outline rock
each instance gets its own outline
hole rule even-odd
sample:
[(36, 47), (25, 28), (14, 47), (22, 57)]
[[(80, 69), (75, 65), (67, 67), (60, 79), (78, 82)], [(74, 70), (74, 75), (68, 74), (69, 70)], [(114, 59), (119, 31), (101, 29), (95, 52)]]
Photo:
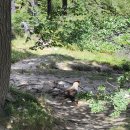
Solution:
[(61, 90), (57, 88), (54, 88), (53, 91), (58, 92)]
[(67, 88), (72, 85), (72, 83), (64, 81), (58, 81), (57, 86), (58, 84), (58, 88), (66, 89)]

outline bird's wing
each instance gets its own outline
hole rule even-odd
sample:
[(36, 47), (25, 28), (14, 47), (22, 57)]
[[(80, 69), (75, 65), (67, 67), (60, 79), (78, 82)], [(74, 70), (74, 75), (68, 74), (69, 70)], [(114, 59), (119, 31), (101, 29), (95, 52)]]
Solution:
[(75, 88), (74, 87), (73, 85), (71, 86), (70, 86), (65, 90), (67, 91)]
[(75, 96), (77, 94), (77, 90), (73, 89), (70, 89), (65, 91), (65, 95)]

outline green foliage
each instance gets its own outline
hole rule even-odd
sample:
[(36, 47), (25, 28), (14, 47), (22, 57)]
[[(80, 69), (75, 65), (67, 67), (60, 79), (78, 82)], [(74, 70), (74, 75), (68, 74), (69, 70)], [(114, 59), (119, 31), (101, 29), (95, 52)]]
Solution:
[[(118, 27), (118, 23), (114, 23), (111, 19), (112, 25), (108, 25), (110, 24), (110, 21), (107, 22), (103, 24), (101, 28), (101, 24), (97, 25), (93, 25), (96, 23), (94, 23), (87, 17), (83, 19), (79, 18), (80, 19), (76, 18), (75, 20), (72, 20), (68, 18), (51, 20), (52, 21), (48, 20), (42, 21), (35, 25), (34, 28), (34, 33), (36, 34), (40, 34), (40, 38), (44, 40), (42, 41), (47, 41), (51, 39), (52, 41), (52, 45), (57, 46), (57, 45), (64, 46), (73, 45), (71, 44), (78, 46), (81, 50), (85, 49), (91, 51), (107, 52), (109, 53), (113, 52), (118, 49), (120, 49), (120, 46), (106, 41), (104, 39), (113, 33), (113, 30), (119, 31), (117, 30), (120, 29), (124, 27), (123, 23), (122, 24), (123, 26), (119, 25)], [(97, 21), (97, 23), (104, 23), (101, 21)], [(117, 20), (114, 22), (119, 21), (118, 17)], [(59, 22), (56, 20), (60, 20)], [(116, 24), (117, 26), (115, 26)]]
[[(25, 10), (29, 9), (29, 5), (24, 1), (24, 5), (21, 10), (18, 10), (18, 13), (13, 14), (13, 25), (14, 31), (18, 34), (22, 33), (21, 32), (19, 26), (20, 21), (22, 20), (26, 20), (34, 30), (34, 34), (37, 34), (38, 37), (43, 40), (43, 44), (45, 42), (51, 41), (50, 45), (53, 46), (64, 46), (73, 48), (77, 47), (81, 50), (85, 49), (89, 51), (96, 51), (103, 52), (112, 53), (121, 48), (120, 44), (114, 44), (111, 39), (113, 35), (116, 35), (123, 32), (128, 28), (130, 24), (129, 15), (130, 10), (126, 8), (126, 2), (129, 6), (130, 2), (127, 0), (125, 2), (121, 1), (107, 0), (106, 1), (102, 0), (80, 0), (74, 1), (68, 0), (68, 3), (67, 16), (62, 16), (61, 0), (53, 1), (52, 2), (52, 6), (51, 19), (47, 19), (47, 12), (46, 14), (47, 6), (47, 1), (45, 0), (41, 0), (43, 1), (38, 0), (38, 8), (35, 9), (36, 12), (36, 16), (32, 16), (28, 14)], [(36, 41), (35, 49), (36, 47), (40, 48), (40, 49), (44, 48), (44, 45)], [(19, 3), (19, 1), (16, 2)]]
[[(106, 87), (101, 85), (100, 87), (99, 85), (97, 92), (95, 93), (90, 92), (81, 94), (78, 95), (79, 100), (80, 99), (84, 99), (88, 100), (89, 104), (89, 108), (90, 107), (92, 112), (94, 113), (98, 113), (103, 111), (107, 108), (105, 107), (112, 106), (113, 108), (113, 113), (112, 111), (111, 116), (116, 117), (120, 116), (121, 112), (126, 110), (128, 105), (130, 102), (130, 89), (124, 88), (120, 88), (110, 93), (107, 93), (106, 91)], [(118, 81), (120, 85), (120, 87), (124, 86), (126, 82), (127, 81), (129, 80), (130, 82), (130, 73), (125, 73), (125, 74), (119, 77), (118, 80)]]
[(123, 73), (125, 74), (123, 75), (119, 77), (118, 78), (117, 80), (121, 89), (123, 87), (128, 88), (127, 84), (128, 86), (130, 79), (130, 73), (129, 72), (125, 72), (127, 73)]
[[(123, 1), (121, 0), (112, 0), (111, 3), (111, 4), (115, 9), (118, 14), (125, 16), (129, 16), (130, 15), (129, 12), (130, 14), (130, 9), (128, 8), (130, 5), (130, 1), (128, 0)], [(109, 1), (111, 0), (107, 0)]]
[(29, 57), (33, 56), (35, 55), (27, 51), (21, 52), (23, 51), (19, 51), (13, 50), (11, 54), (11, 63), (15, 63), (21, 60)]
[[(101, 51), (102, 53), (102, 49), (112, 51), (112, 52), (119, 48), (119, 45), (117, 45), (105, 42), (104, 40), (105, 38), (110, 36), (114, 33), (120, 31), (120, 32), (124, 30), (129, 24), (128, 19), (125, 18), (121, 16), (115, 16), (117, 17), (107, 15), (104, 17), (105, 16), (94, 17), (91, 13), (90, 16), (86, 15), (80, 15), (76, 16), (72, 15), (65, 17), (67, 18), (58, 17), (50, 21), (50, 20), (41, 21), (36, 30), (39, 30), (39, 32), (34, 32), (38, 34), (40, 33), (42, 38), (42, 39), (49, 40), (47, 39), (51, 39), (55, 42), (54, 46), (57, 43), (61, 42), (64, 46), (70, 44), (74, 44), (78, 45), (81, 49), (84, 48), (92, 51), (93, 50)], [(71, 18), (72, 16), (73, 18), (73, 19)], [(93, 40), (96, 39), (95, 41)], [(98, 40), (99, 42), (96, 41)], [(94, 42), (94, 46), (93, 44)]]
[(21, 22), (25, 21), (28, 22), (29, 21), (29, 17), (30, 17), (28, 13), (27, 12), (26, 8), (22, 8), (21, 10), (17, 10), (12, 16), (12, 29), (15, 35), (18, 35), (23, 36), (24, 34), (24, 32), (22, 28), (21, 27)]
[(7, 104), (5, 106), (5, 110), (11, 118), (10, 121), (11, 125), (13, 128), (14, 129), (20, 129), (18, 130), (28, 129), (28, 128), (33, 130), (38, 129), (50, 129), (53, 121), (52, 115), (51, 117), (49, 110), (46, 109), (44, 105), (44, 108), (37, 100), (37, 99), (30, 94), (16, 90), (15, 88), (11, 88), (10, 91), (11, 95), (13, 96), (14, 100), (13, 102), (7, 102)]
[(119, 116), (121, 112), (126, 110), (128, 105), (130, 102), (129, 95), (130, 97), (129, 91), (127, 90), (120, 89), (119, 91), (114, 93), (115, 94), (111, 97), (111, 101), (114, 107), (114, 111), (111, 115), (116, 117)]
[(100, 100), (96, 100), (92, 99), (89, 101), (89, 106), (91, 109), (92, 114), (93, 113), (97, 113), (101, 112), (105, 109), (104, 102)]
[(130, 45), (130, 34), (129, 33), (125, 33), (119, 36), (116, 36), (114, 39), (115, 42), (122, 45)]

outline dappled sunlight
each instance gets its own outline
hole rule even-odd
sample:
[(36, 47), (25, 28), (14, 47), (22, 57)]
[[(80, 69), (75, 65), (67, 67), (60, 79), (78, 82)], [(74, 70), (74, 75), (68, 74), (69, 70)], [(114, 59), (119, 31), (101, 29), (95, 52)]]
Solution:
[(128, 122), (126, 122), (127, 116), (126, 118), (125, 112), (123, 116), (119, 118), (115, 118), (115, 119), (110, 117), (106, 115), (106, 111), (105, 113), (99, 113), (97, 114), (91, 113), (90, 109), (87, 104), (86, 101), (81, 100), (80, 102), (79, 100), (78, 106), (73, 105), (72, 103), (67, 101), (64, 105), (59, 104), (60, 101), (54, 99), (50, 99), (47, 103), (48, 104), (52, 107), (55, 115), (59, 118), (60, 118), (66, 122), (64, 127), (68, 130), (71, 129), (69, 130), (78, 129), (76, 130), (83, 129), (89, 130), (91, 129), (95, 130), (104, 129), (118, 130), (118, 128), (123, 128), (120, 130), (127, 130), (129, 129), (125, 126), (128, 125)]
[[(123, 60), (127, 60), (126, 57), (120, 57), (113, 53), (113, 54), (102, 53), (98, 52), (90, 52), (86, 50), (82, 51), (75, 49), (77, 50), (71, 50), (63, 48), (55, 47), (44, 48), (43, 50), (39, 49), (37, 51), (28, 49), (35, 44), (33, 40), (28, 43), (25, 43), (25, 39), (23, 38), (18, 38), (12, 41), (12, 46), (13, 50), (19, 52), (23, 53), (24, 52), (27, 57), (27, 54), (25, 53), (29, 53), (32, 56), (36, 56), (53, 55), (59, 55), (71, 57), (75, 59), (77, 59), (83, 61), (90, 61), (90, 62), (94, 61), (100, 63), (108, 63), (108, 64), (120, 66), (122, 64)], [(19, 42), (19, 46), (18, 44)]]
[[(111, 83), (116, 86), (117, 84), (115, 79), (119, 74), (113, 71), (111, 71), (115, 73), (108, 73), (101, 71), (97, 71), (96, 69), (92, 69), (91, 67), (96, 67), (102, 68), (103, 65), (110, 68), (109, 64), (104, 63), (104, 65), (100, 64), (94, 61), (92, 62), (86, 62), (80, 61), (70, 56), (66, 55), (50, 54), (52, 55), (45, 55), (38, 58), (25, 59), (14, 64), (12, 66), (11, 80), (10, 83), (15, 85), (17, 89), (19, 89), (23, 91), (28, 92), (36, 96), (37, 97), (42, 96), (45, 98), (43, 102), (45, 101), (46, 102), (46, 106), (49, 106), (52, 110), (52, 112), (56, 118), (57, 118), (63, 122), (64, 122), (62, 127), (59, 121), (59, 123), (56, 122), (56, 128), (61, 128), (61, 127), (67, 130), (71, 130), (75, 129), (76, 130), (85, 129), (85, 128), (89, 130), (94, 129), (94, 130), (112, 128), (116, 128), (120, 126), (124, 125), (123, 129), (128, 124), (126, 120), (127, 118), (125, 114), (119, 118), (117, 119), (111, 119), (108, 115), (111, 113), (104, 111), (106, 112), (96, 114), (92, 113), (91, 113), (90, 109), (86, 100), (79, 100), (78, 104), (76, 107), (74, 103), (73, 103), (68, 100), (67, 100), (62, 103), (62, 96), (59, 95), (62, 90), (64, 89), (70, 84), (77, 80), (80, 80), (81, 84), (80, 86), (84, 89), (78, 91), (87, 92), (93, 91), (95, 93), (100, 85), (105, 85), (106, 87), (106, 91), (108, 92), (117, 89), (107, 83), (106, 79), (110, 80)], [(66, 70), (64, 66), (68, 64), (68, 65), (71, 69), (72, 70)], [(87, 65), (91, 68), (90, 69), (89, 71), (84, 69)], [(72, 67), (73, 65), (81, 67), (80, 70), (76, 68)], [(59, 67), (55, 65), (64, 65), (62, 69), (62, 66)], [(39, 101), (42, 102), (41, 98)]]

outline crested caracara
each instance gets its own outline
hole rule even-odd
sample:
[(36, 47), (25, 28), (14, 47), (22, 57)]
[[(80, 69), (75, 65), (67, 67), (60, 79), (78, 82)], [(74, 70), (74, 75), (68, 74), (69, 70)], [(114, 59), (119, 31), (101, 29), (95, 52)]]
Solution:
[(69, 87), (64, 91), (64, 95), (65, 99), (67, 98), (71, 100), (71, 101), (76, 103), (77, 104), (78, 103), (75, 99), (78, 92), (80, 81), (75, 81), (72, 86)]

